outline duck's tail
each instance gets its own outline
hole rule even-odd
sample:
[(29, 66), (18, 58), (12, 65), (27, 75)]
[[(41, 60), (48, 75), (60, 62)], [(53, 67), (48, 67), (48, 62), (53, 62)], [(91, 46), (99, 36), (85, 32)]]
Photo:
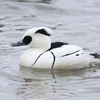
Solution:
[(95, 58), (100, 59), (100, 54), (96, 53), (91, 53), (90, 55), (94, 57)]

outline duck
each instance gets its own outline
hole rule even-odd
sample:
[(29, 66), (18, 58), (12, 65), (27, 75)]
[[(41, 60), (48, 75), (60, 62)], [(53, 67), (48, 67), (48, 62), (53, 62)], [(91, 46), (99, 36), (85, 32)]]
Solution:
[(35, 27), (26, 31), (19, 42), (13, 43), (11, 45), (12, 47), (19, 46), (23, 46), (28, 45), (29, 47), (28, 49), (24, 51), (20, 58), (19, 65), (22, 67), (41, 68), (43, 68), (48, 69), (46, 68), (60, 69), (67, 68), (65, 69), (75, 68), (73, 69), (88, 67), (95, 64), (99, 64), (100, 62), (100, 55), (97, 53), (91, 52), (87, 49), (76, 45), (65, 43), (67, 42), (51, 42), (51, 40), (50, 36), (54, 33), (52, 29), (47, 27)]

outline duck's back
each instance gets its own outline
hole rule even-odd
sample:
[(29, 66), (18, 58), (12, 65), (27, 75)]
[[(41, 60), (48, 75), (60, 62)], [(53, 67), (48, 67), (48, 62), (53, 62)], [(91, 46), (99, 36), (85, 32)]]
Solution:
[(85, 67), (89, 66), (88, 67), (93, 63), (100, 63), (100, 55), (96, 53), (92, 53), (86, 49), (84, 49), (78, 46), (74, 45), (63, 44), (63, 46), (62, 44), (59, 48), (58, 46), (51, 49), (52, 53), (53, 52), (55, 59), (54, 65), (53, 68), (69, 68), (67, 69), (74, 68), (81, 68)]

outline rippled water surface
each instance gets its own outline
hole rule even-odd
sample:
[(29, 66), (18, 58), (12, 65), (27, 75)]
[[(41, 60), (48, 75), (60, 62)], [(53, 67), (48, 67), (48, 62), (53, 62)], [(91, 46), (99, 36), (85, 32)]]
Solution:
[(76, 44), (94, 51), (100, 53), (100, 0), (0, 0), (0, 100), (99, 100), (100, 98), (100, 69), (98, 68), (90, 68), (74, 70), (49, 70), (25, 68), (20, 68), (19, 65), (19, 60), (20, 56), (22, 53), (27, 47), (12, 48), (10, 45), (13, 42), (20, 40), (21, 37), (27, 29), (38, 26), (45, 26), (49, 27), (53, 29), (55, 34), (54, 33), (51, 37), (52, 41), (62, 41), (67, 42), (72, 44)]

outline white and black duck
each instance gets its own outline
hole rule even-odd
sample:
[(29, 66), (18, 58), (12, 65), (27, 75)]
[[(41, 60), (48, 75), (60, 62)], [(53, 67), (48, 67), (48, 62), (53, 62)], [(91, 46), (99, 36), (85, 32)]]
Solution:
[(97, 64), (100, 63), (100, 55), (96, 53), (87, 52), (89, 51), (85, 49), (84, 49), (79, 46), (75, 45), (69, 45), (68, 43), (58, 42), (51, 43), (50, 35), (53, 34), (53, 30), (49, 28), (45, 27), (34, 27), (36, 28), (32, 28), (27, 31), (26, 32), (22, 38), (22, 40), (16, 43), (13, 43), (10, 45), (15, 46), (19, 46), (28, 45), (31, 47), (23, 53), (20, 59), (20, 66), (26, 67), (39, 68), (81, 68), (89, 66), (93, 63)]

